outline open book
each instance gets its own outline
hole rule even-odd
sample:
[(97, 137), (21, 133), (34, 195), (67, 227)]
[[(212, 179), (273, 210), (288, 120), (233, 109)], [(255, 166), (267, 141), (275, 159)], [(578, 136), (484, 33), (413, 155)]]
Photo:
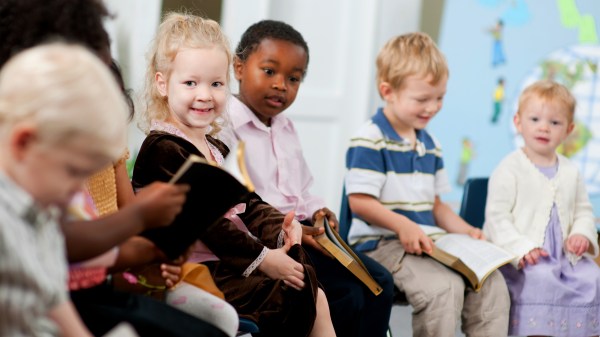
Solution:
[(362, 262), (345, 242), (341, 238), (337, 232), (330, 226), (326, 217), (320, 217), (315, 223), (315, 227), (324, 227), (324, 233), (315, 237), (315, 240), (337, 259), (338, 261), (364, 283), (375, 295), (379, 295), (383, 290), (379, 284), (374, 280)]
[(170, 226), (147, 230), (142, 235), (149, 239), (171, 259), (179, 257), (192, 243), (196, 241), (205, 228), (219, 219), (232, 207), (241, 202), (245, 196), (254, 191), (254, 187), (247, 173), (244, 155), (244, 143), (240, 142), (230, 153), (225, 160), (224, 164), (221, 168), (215, 163), (197, 155), (191, 154), (170, 179), (169, 183), (181, 183), (190, 185), (186, 200), (181, 211)]
[(514, 257), (512, 254), (488, 241), (480, 240), (475, 239), (465, 234), (448, 233), (441, 228), (434, 226), (420, 225), (421, 229), (435, 242), (434, 248), (430, 256), (439, 262), (458, 272), (464, 276), (476, 292), (480, 290), (487, 277), (494, 271), (500, 267), (510, 262)]

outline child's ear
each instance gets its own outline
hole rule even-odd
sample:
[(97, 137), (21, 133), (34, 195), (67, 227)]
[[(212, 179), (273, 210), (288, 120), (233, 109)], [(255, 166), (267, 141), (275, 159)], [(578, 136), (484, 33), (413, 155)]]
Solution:
[(572, 131), (573, 131), (575, 127), (575, 123), (571, 122), (568, 127), (567, 131), (567, 135), (570, 135)]
[(236, 79), (236, 80), (240, 81), (240, 80), (242, 76), (243, 68), (244, 64), (242, 60), (237, 56), (235, 56), (233, 61), (233, 65), (234, 75)]
[(519, 113), (516, 113), (513, 118), (513, 122), (515, 126), (516, 130), (517, 128), (518, 133), (521, 133), (521, 129)]
[(155, 84), (159, 92), (163, 97), (167, 96), (168, 91), (167, 90), (167, 81), (166, 77), (160, 72), (155, 73)]
[(10, 134), (9, 143), (10, 151), (17, 160), (20, 160), (24, 158), (26, 152), (37, 139), (37, 129), (33, 125), (29, 124), (21, 124), (14, 127)]
[(389, 101), (394, 90), (390, 84), (391, 83), (385, 82), (381, 82), (378, 87), (380, 95), (385, 101)]

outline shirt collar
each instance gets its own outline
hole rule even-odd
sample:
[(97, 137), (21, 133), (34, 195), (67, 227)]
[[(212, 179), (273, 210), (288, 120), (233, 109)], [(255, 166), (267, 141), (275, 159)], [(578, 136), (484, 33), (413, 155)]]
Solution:
[(287, 127), (290, 125), (290, 121), (284, 116), (280, 114), (272, 118), (270, 127), (266, 126), (253, 112), (249, 107), (242, 102), (237, 97), (232, 95), (230, 102), (231, 116), (232, 114), (231, 123), (235, 131), (236, 130), (243, 125), (251, 124), (255, 128), (269, 133), (271, 128), (275, 128), (282, 129)]
[(26, 223), (31, 224), (36, 227), (45, 223), (51, 220), (55, 221), (59, 217), (60, 213), (59, 209), (53, 206), (43, 209), (38, 206), (31, 195), (23, 189), (4, 173), (5, 172), (0, 171), (0, 203), (21, 218), (25, 220)]
[(164, 121), (156, 120), (152, 120), (150, 130), (153, 131), (160, 131), (172, 134), (180, 137), (188, 141), (189, 142), (191, 142), (189, 138), (178, 128), (172, 124), (168, 123)]
[[(372, 120), (374, 124), (378, 126), (382, 132), (383, 136), (388, 139), (393, 140), (405, 144), (409, 144), (407, 140), (398, 135), (389, 121), (385, 115), (382, 108), (378, 108), (377, 113), (373, 116)], [(426, 133), (422, 130), (415, 130), (416, 134), (416, 143), (415, 149), (420, 156), (425, 155), (426, 149), (425, 143), (425, 139)]]

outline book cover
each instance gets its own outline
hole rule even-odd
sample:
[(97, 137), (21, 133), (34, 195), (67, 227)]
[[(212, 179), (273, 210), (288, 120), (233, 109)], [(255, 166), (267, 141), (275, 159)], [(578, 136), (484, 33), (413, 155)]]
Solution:
[(190, 188), (181, 212), (177, 216), (171, 225), (146, 231), (141, 234), (149, 239), (171, 259), (175, 259), (183, 254), (191, 244), (197, 240), (204, 229), (224, 215), (230, 208), (243, 201), (254, 189), (245, 168), (244, 151), (244, 145), (241, 141), (230, 153), (222, 167), (199, 156), (191, 154), (172, 177), (168, 183), (179, 183), (188, 184)]
[(347, 244), (343, 241), (339, 235), (330, 225), (326, 217), (320, 217), (315, 223), (315, 227), (324, 227), (324, 233), (315, 237), (315, 240), (345, 267), (368, 287), (375, 295), (379, 295), (383, 290), (379, 284), (374, 280), (362, 262)]
[(458, 272), (465, 277), (468, 282), (477, 293), (489, 275), (494, 271), (513, 260), (514, 256), (510, 253), (488, 241), (475, 239), (465, 234), (448, 233), (438, 227), (421, 225), (421, 227), (426, 234), (431, 237), (434, 242), (434, 248), (430, 256), (439, 262)]

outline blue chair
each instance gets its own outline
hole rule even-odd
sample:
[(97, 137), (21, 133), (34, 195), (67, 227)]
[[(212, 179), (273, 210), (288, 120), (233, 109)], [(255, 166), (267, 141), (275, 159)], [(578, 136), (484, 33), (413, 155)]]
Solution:
[(481, 177), (479, 178), (470, 178), (465, 182), (459, 215), (468, 223), (477, 228), (482, 228), (485, 217), (485, 210), (488, 188), (488, 177)]
[(246, 334), (259, 333), (260, 331), (257, 325), (252, 321), (248, 319), (242, 318), (239, 319), (239, 324), (237, 336), (245, 335)]
[(344, 241), (348, 242), (348, 238), (349, 230), (352, 220), (352, 214), (351, 210), (349, 206), (348, 198), (346, 194), (345, 187), (344, 187), (342, 192), (341, 205), (338, 221), (339, 223), (338, 232), (340, 236)]

